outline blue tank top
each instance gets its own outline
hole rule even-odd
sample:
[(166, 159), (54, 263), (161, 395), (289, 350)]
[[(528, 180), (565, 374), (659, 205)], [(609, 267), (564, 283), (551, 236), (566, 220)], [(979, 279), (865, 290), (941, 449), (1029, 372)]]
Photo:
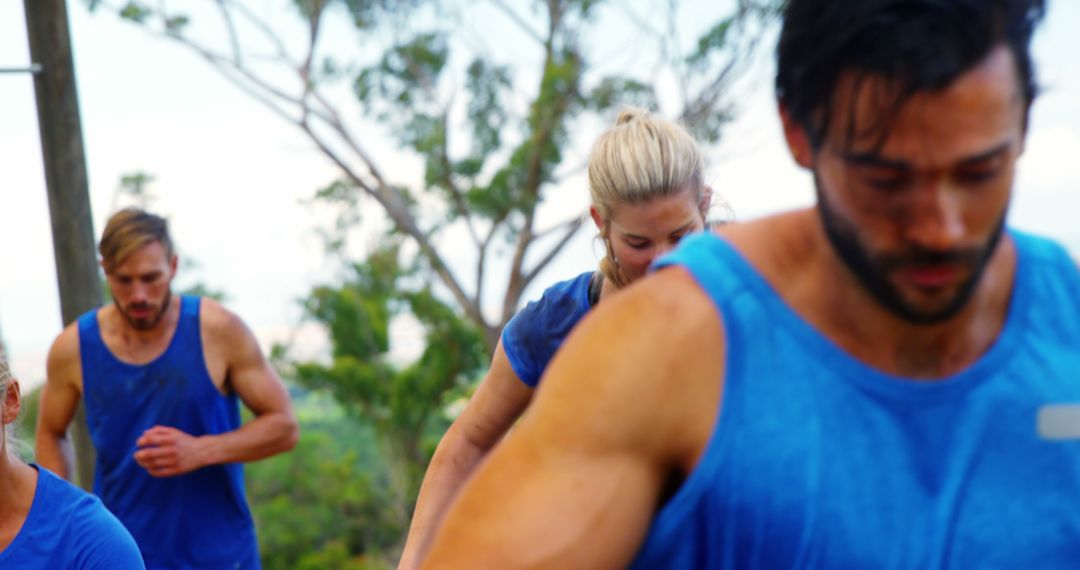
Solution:
[(568, 334), (590, 309), (589, 289), (594, 273), (590, 271), (571, 279), (557, 283), (546, 289), (539, 301), (532, 301), (509, 321), (502, 332), (502, 344), (511, 366), (519, 378), (528, 386), (535, 388), (548, 364)]
[(799, 317), (731, 245), (711, 233), (689, 238), (659, 266), (680, 265), (688, 269), (722, 315), (727, 346), (722, 408), (714, 432), (696, 468), (655, 518), (632, 568), (715, 569), (833, 568), (916, 569), (1074, 569), (1080, 566), (1080, 441), (1047, 440), (1038, 436), (1036, 418), (1042, 405), (1080, 401), (1080, 274), (1067, 254), (1055, 243), (1010, 231), (1019, 251), (1016, 277), (1005, 325), (991, 348), (965, 371), (939, 381), (917, 381), (884, 373), (857, 361)]
[(134, 460), (135, 442), (146, 430), (156, 425), (172, 427), (194, 436), (226, 433), (240, 427), (239, 405), (236, 395), (222, 396), (213, 383), (204, 360), (199, 317), (200, 298), (184, 296), (181, 300), (180, 318), (173, 337), (164, 353), (146, 365), (130, 365), (116, 358), (101, 339), (96, 310), (81, 316), (78, 323), (84, 394), (89, 431), (97, 452), (94, 491), (131, 533), (142, 552), (148, 568), (259, 569), (259, 559), (254, 527), (245, 496), (242, 464), (212, 465), (181, 476), (154, 478)]

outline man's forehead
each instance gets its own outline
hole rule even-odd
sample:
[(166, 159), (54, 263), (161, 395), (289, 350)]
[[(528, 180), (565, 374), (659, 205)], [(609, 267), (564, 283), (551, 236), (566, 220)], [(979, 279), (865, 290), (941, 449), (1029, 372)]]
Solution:
[(151, 241), (139, 247), (112, 265), (112, 273), (119, 274), (135, 274), (159, 271), (161, 267), (169, 263), (169, 256), (163, 244), (158, 241)]
[(1013, 56), (1004, 45), (991, 51), (980, 63), (941, 89), (904, 93), (904, 87), (884, 76), (847, 72), (838, 80), (825, 143), (846, 154), (879, 156), (886, 160), (928, 153), (939, 159), (960, 159), (980, 154), (1023, 134), (1024, 98)]

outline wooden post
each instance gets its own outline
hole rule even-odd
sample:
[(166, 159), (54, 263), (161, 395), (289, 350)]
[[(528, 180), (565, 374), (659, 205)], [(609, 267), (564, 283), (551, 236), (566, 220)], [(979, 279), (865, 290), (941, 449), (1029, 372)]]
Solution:
[[(84, 151), (69, 28), (65, 0), (24, 0), (24, 6), (31, 59), (42, 68), (34, 77), (40, 135), (50, 211), (52, 234), (63, 322), (65, 327), (84, 312), (102, 305), (103, 295), (96, 255)], [(83, 489), (92, 489), (95, 454), (86, 425), (84, 406), (81, 402), (69, 432), (76, 458), (75, 480)]]

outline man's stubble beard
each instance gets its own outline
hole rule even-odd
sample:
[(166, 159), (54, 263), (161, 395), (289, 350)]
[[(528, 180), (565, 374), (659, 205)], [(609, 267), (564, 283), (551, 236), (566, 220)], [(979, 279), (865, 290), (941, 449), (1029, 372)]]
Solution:
[[(953, 317), (966, 307), (974, 294), (989, 262), (999, 243), (1004, 231), (1006, 210), (996, 224), (986, 243), (981, 247), (964, 250), (937, 251), (915, 248), (903, 253), (873, 255), (862, 246), (853, 227), (839, 216), (824, 197), (820, 180), (815, 172), (814, 180), (817, 197), (817, 208), (825, 234), (835, 253), (866, 291), (888, 311), (910, 323), (931, 325), (943, 322)], [(912, 306), (887, 277), (890, 272), (906, 267), (944, 264), (962, 266), (968, 270), (969, 277), (959, 285), (952, 297), (940, 308), (928, 311)]]
[(126, 322), (135, 329), (141, 331), (146, 331), (151, 330), (159, 324), (170, 307), (172, 294), (169, 288), (158, 312), (148, 319), (144, 320), (135, 319), (118, 302), (116, 306)]

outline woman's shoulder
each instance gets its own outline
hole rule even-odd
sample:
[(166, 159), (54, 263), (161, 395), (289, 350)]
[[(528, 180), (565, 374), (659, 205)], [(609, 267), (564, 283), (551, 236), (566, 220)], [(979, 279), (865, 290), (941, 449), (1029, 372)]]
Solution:
[(546, 336), (552, 334), (559, 336), (565, 334), (590, 308), (589, 291), (595, 272), (589, 271), (570, 279), (558, 282), (545, 289), (540, 299), (528, 303), (513, 319), (517, 325)]
[(527, 385), (534, 386), (547, 363), (568, 334), (590, 309), (589, 290), (594, 272), (590, 271), (549, 286), (538, 300), (531, 301), (513, 317), (503, 330), (502, 339), (503, 347), (514, 371)]
[(75, 568), (143, 568), (141, 555), (131, 535), (97, 497), (80, 489), (44, 468), (38, 466), (42, 505), (35, 504), (33, 508), (42, 508), (45, 516), (40, 518), (42, 525), (52, 527), (50, 531), (62, 538), (60, 543), (70, 550), (71, 562)]

